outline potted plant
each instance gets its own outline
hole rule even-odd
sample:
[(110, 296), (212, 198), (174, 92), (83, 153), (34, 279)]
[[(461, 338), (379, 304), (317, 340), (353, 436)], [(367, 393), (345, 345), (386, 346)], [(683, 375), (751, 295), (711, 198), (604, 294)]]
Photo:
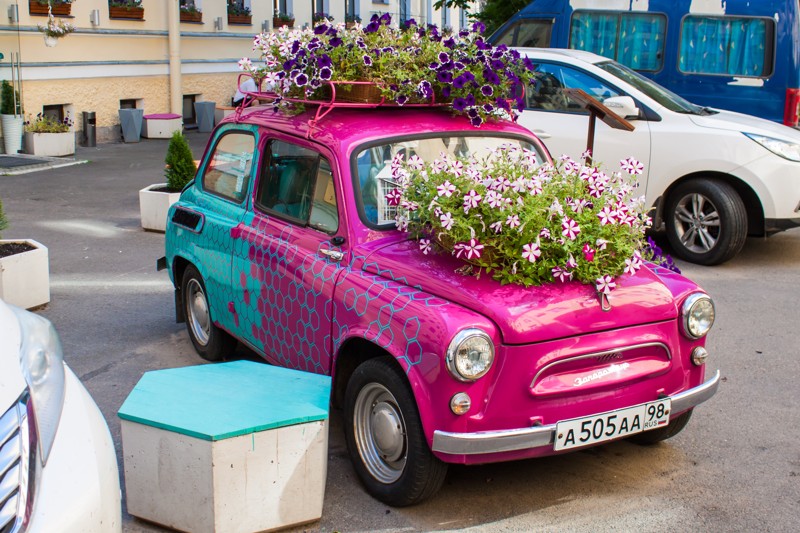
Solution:
[(241, 4), (234, 2), (228, 2), (227, 6), (228, 24), (251, 24), (251, 12), (249, 8)]
[(47, 23), (44, 25), (38, 25), (38, 29), (44, 36), (44, 40), (47, 47), (53, 47), (57, 44), (57, 40), (75, 31), (75, 26), (61, 19), (57, 19), (51, 14), (49, 14)]
[(76, 0), (29, 0), (29, 13), (32, 15), (46, 15), (50, 14), (58, 16), (69, 16), (71, 13), (71, 4)]
[(273, 19), (273, 28), (279, 28), (283, 26), (286, 26), (290, 28), (293, 28), (295, 20), (294, 16), (292, 14), (288, 13), (275, 12)]
[(198, 9), (193, 0), (189, 0), (187, 3), (181, 4), (180, 9), (180, 22), (202, 22), (202, 11)]
[(345, 15), (346, 29), (352, 29), (356, 24), (361, 22), (361, 17), (357, 14), (353, 14), (349, 13)]
[(25, 151), (30, 154), (55, 157), (75, 154), (75, 137), (72, 131), (73, 122), (68, 114), (61, 122), (40, 112), (33, 121), (25, 121), (24, 126), (24, 133)]
[(142, 6), (142, 0), (109, 0), (109, 18), (131, 19), (142, 20), (144, 13), (144, 9)]
[(197, 168), (187, 141), (183, 134), (179, 131), (175, 131), (170, 139), (165, 160), (166, 167), (165, 174), (167, 182), (151, 185), (139, 191), (141, 219), (142, 227), (146, 230), (165, 232), (166, 228), (166, 220), (169, 207), (179, 199), (181, 191), (195, 176)]
[[(24, 308), (29, 309), (43, 305), (50, 301), (49, 278), (49, 260), (47, 248), (36, 241), (29, 239), (16, 239), (4, 240), (0, 238), (0, 298), (6, 302)], [(2, 202), (0, 199), (0, 232), (7, 228), (7, 222), (3, 210)]]
[[(483, 38), (483, 24), (475, 23), (471, 31), (463, 30), (457, 34), (440, 33), (436, 26), (419, 27), (412, 18), (402, 28), (392, 27), (390, 14), (379, 16), (374, 15), (366, 26), (346, 30), (323, 21), (311, 28), (293, 32), (279, 31), (257, 36), (253, 49), (260, 52), (263, 63), (241, 60), (239, 66), (267, 87), (276, 87), (280, 105), (291, 103), (291, 99), (330, 101), (330, 84), (335, 84), (337, 101), (343, 101), (398, 105), (422, 103), (449, 105), (454, 112), (467, 115), (475, 127), (499, 116), (513, 115), (512, 104), (519, 111), (525, 108), (524, 87), (533, 81), (533, 63), (505, 45), (494, 47)], [(293, 83), (281, 83), (286, 78)]]
[(334, 21), (334, 18), (327, 13), (323, 12), (315, 12), (312, 16), (312, 22), (315, 24), (326, 20), (330, 22)]
[(8, 154), (15, 154), (19, 152), (22, 146), (23, 121), (22, 110), (19, 93), (7, 80), (3, 80), (0, 92), (0, 119), (2, 126), (5, 152)]

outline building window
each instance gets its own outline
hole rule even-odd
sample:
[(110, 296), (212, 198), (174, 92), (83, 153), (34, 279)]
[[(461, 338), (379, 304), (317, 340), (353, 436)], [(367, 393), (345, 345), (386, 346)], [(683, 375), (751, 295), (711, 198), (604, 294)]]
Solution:
[(137, 108), (137, 99), (121, 99), (119, 102), (119, 109), (133, 109)]
[(615, 60), (635, 70), (654, 71), (660, 70), (663, 65), (663, 55), (666, 25), (666, 16), (662, 14), (640, 13), (624, 13), (604, 11), (590, 11), (580, 10), (573, 14), (570, 32), (570, 48), (592, 52)]
[(775, 25), (774, 20), (763, 18), (687, 16), (683, 21), (680, 41), (679, 68), (682, 72), (753, 77), (764, 77), (771, 74), (774, 61), (774, 45)]

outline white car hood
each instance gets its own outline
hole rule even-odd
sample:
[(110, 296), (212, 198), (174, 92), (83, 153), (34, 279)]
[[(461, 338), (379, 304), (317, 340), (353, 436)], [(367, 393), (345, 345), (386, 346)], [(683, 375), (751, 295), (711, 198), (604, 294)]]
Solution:
[(19, 357), (20, 347), (20, 332), (18, 319), (6, 303), (0, 300), (0, 415), (5, 412), (22, 393), (26, 386), (21, 370)]
[(738, 131), (762, 135), (784, 140), (795, 143), (800, 143), (800, 131), (768, 120), (744, 114), (723, 110), (714, 110), (719, 112), (715, 114), (705, 116), (695, 115), (688, 115), (691, 121), (697, 126), (732, 131)]

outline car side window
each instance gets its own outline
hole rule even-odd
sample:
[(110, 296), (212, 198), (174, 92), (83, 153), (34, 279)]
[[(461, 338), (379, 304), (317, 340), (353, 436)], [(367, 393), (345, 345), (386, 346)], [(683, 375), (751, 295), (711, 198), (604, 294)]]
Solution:
[(276, 214), (300, 225), (306, 225), (328, 233), (334, 233), (338, 228), (338, 213), (331, 165), (322, 155), (313, 150), (282, 141), (274, 140), (267, 144), (267, 156), (256, 195), (256, 206), (266, 212)]
[(583, 107), (563, 93), (563, 88), (580, 89), (601, 102), (610, 97), (621, 96), (620, 92), (594, 77), (578, 69), (560, 65), (545, 63), (537, 63), (535, 67), (534, 82), (526, 91), (527, 109), (576, 113), (586, 113)]
[(248, 189), (253, 159), (255, 151), (255, 138), (252, 133), (243, 131), (231, 131), (222, 135), (218, 140), (206, 166), (202, 178), (202, 188), (214, 194), (241, 203), (245, 197)]

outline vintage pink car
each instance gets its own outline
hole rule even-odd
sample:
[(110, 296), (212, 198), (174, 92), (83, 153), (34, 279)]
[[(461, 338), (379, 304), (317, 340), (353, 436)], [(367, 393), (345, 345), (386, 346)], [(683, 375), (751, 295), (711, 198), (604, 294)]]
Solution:
[(720, 372), (705, 380), (705, 337), (714, 320), (714, 303), (698, 286), (675, 272), (649, 264), (634, 275), (618, 279), (610, 310), (603, 309), (593, 287), (577, 283), (556, 283), (530, 288), (500, 284), (487, 276), (464, 275), (461, 261), (446, 253), (422, 254), (417, 243), (395, 229), (393, 212), (385, 197), (389, 162), (399, 153), (429, 158), (444, 152), (458, 158), (509, 144), (538, 152), (541, 161), (550, 161), (545, 147), (527, 129), (503, 120), (474, 129), (465, 118), (430, 109), (334, 110), (318, 121), (312, 112), (290, 116), (263, 106), (249, 108), (216, 127), (196, 177), (169, 212), (166, 240), (166, 266), (176, 287), (177, 319), (186, 321), (194, 348), (207, 360), (221, 360), (241, 341), (272, 363), (333, 376), (333, 405), (343, 406), (347, 446), (356, 470), (370, 494), (391, 505), (410, 505), (433, 495), (444, 481), (448, 463), (475, 464), (551, 455), (626, 437), (647, 444), (676, 435), (687, 423), (694, 407), (716, 393)]

